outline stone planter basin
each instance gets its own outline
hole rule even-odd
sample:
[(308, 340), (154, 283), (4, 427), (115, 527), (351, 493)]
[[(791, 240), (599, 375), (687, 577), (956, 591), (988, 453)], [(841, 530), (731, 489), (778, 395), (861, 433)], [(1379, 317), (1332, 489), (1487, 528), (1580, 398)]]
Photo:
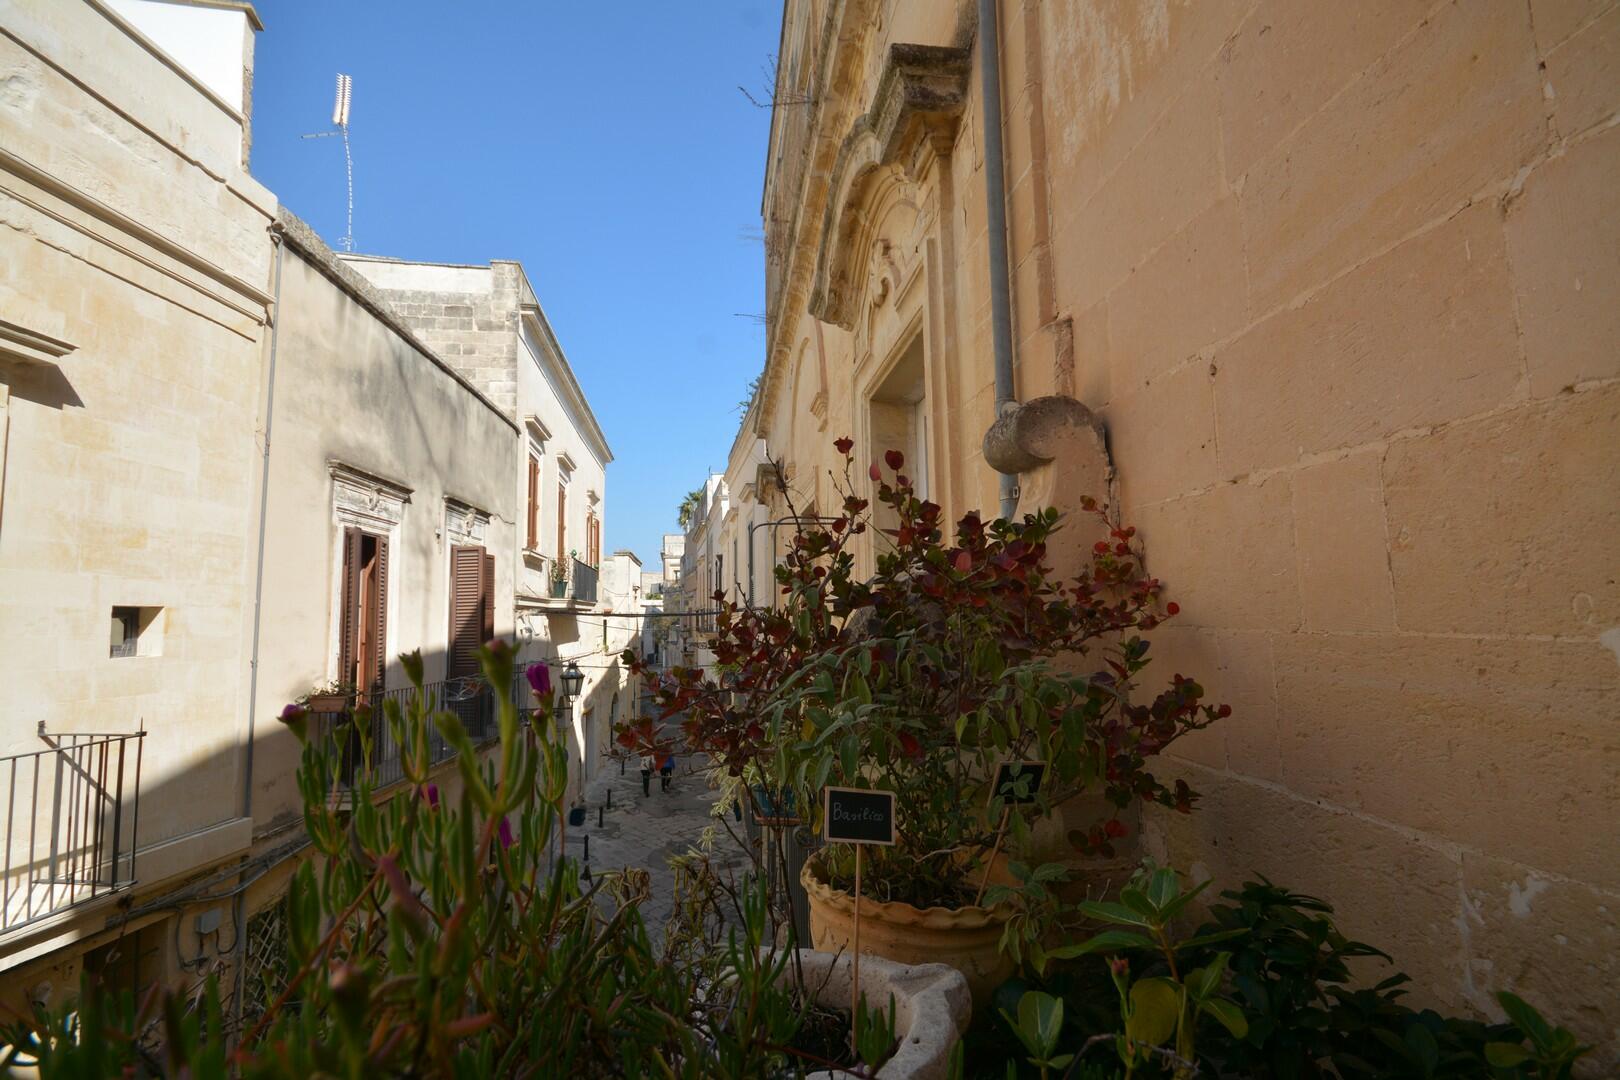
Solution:
[[(860, 965), (861, 991), (869, 1007), (886, 1007), (893, 994), (897, 1051), (877, 1073), (878, 1080), (942, 1080), (947, 1076), (949, 1055), (969, 1023), (973, 1004), (966, 980), (958, 970), (943, 964), (903, 964), (863, 954)], [(798, 954), (807, 987), (815, 993), (818, 1005), (848, 1011), (851, 1000), (852, 964), (850, 954), (801, 949)], [(814, 1080), (826, 1080), (847, 1074), (822, 1071), (807, 1074)]]

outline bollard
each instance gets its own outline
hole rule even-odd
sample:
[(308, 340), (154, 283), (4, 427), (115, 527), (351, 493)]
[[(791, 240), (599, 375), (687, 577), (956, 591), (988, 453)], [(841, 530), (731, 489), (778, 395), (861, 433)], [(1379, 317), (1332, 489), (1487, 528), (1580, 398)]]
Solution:
[(611, 810), (613, 803), (613, 796), (612, 789), (608, 788), (606, 807)]
[(590, 882), (592, 879), (590, 867), (588, 861), (583, 867), (581, 878), (581, 882)]
[(583, 857), (585, 862), (588, 864), (589, 856), (589, 834), (584, 834), (584, 853)]
[(621, 757), (621, 767), (620, 774), (622, 778), (625, 774), (626, 766), (626, 759)]

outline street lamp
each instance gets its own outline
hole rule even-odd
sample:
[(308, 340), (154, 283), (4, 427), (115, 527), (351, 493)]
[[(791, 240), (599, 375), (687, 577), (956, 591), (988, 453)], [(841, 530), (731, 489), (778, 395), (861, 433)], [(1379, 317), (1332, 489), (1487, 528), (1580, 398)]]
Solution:
[(584, 680), (584, 676), (576, 662), (571, 661), (560, 677), (564, 708), (570, 707), (573, 700), (579, 696), (582, 690)]

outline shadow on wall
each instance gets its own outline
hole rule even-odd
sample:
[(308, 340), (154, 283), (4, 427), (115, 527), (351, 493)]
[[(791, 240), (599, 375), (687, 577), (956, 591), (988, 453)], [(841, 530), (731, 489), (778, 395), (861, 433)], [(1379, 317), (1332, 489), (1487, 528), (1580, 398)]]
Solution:
[(14, 361), (0, 360), (0, 382), (8, 385), (11, 396), (49, 408), (60, 410), (64, 408), (83, 408), (84, 404), (61, 368), (54, 364), (23, 363)]

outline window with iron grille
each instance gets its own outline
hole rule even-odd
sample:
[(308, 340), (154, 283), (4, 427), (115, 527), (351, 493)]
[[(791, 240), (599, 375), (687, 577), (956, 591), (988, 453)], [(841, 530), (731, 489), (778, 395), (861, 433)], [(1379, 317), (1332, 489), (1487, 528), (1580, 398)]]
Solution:
[(242, 1016), (248, 1022), (261, 1015), (286, 989), (290, 975), (287, 941), (287, 901), (284, 895), (280, 900), (256, 913), (248, 919), (244, 959), (244, 996)]

